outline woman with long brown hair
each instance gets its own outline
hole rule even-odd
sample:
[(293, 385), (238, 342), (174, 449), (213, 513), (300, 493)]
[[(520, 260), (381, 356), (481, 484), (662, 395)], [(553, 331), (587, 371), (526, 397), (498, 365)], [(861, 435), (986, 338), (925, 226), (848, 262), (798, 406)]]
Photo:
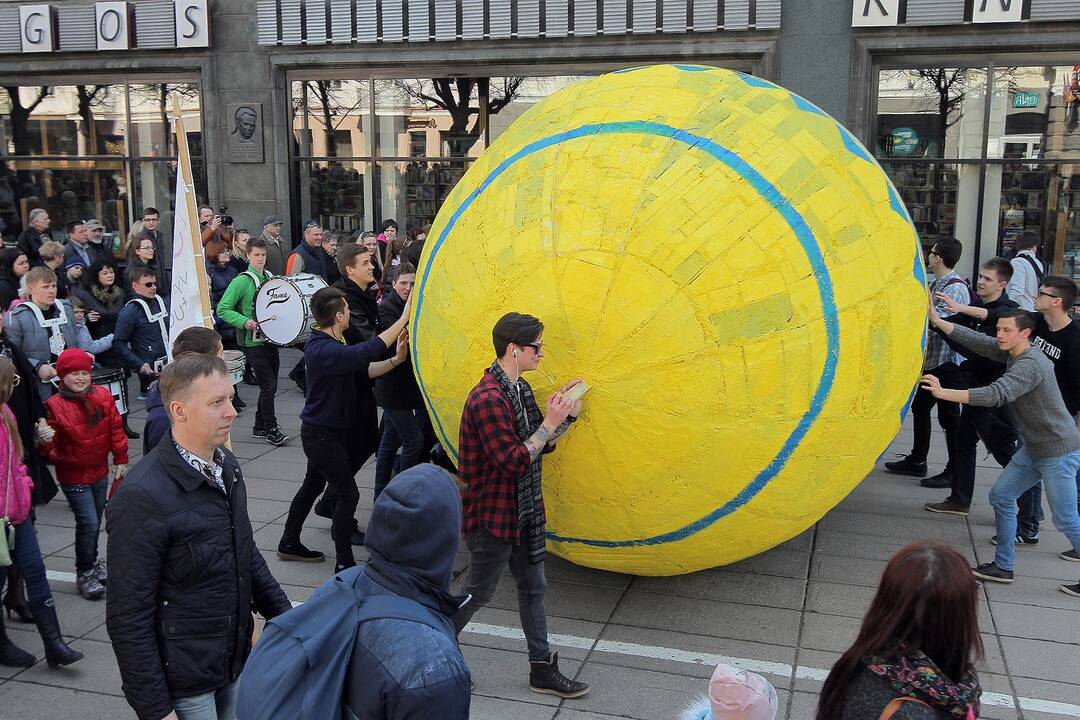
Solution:
[[(15, 418), (6, 404), (21, 379), (10, 360), (0, 357), (0, 516), (6, 517), (14, 529), (14, 544), (10, 549), (12, 564), (16, 564), (24, 575), (29, 606), (43, 641), (47, 663), (52, 668), (69, 665), (83, 658), (82, 654), (69, 647), (62, 639), (53, 598), (46, 577), (46, 572), (31, 516), (33, 483), (22, 460), (23, 448)], [(8, 640), (3, 628), (3, 619), (0, 615), (0, 665), (15, 667), (29, 667), (37, 661), (31, 654), (20, 649)], [(6, 580), (6, 574), (0, 574), (0, 592)]]
[(981, 690), (974, 667), (983, 652), (977, 617), (978, 586), (966, 561), (955, 549), (925, 540), (904, 547), (891, 558), (855, 641), (834, 665), (821, 691), (816, 720), (871, 720), (891, 717), (895, 720), (972, 720), (978, 716)]

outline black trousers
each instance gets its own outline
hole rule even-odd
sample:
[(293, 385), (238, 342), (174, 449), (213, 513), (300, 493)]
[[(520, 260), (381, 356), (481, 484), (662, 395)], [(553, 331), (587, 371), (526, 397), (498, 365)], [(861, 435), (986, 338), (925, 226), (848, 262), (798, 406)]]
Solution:
[(953, 473), (950, 500), (965, 506), (971, 504), (975, 480), (977, 452), (977, 444), (980, 439), (1001, 467), (1005, 468), (1018, 446), (1018, 437), (1011, 417), (1005, 407), (982, 407), (963, 405), (959, 419), (954, 446), (954, 454), (950, 459)]
[[(925, 463), (929, 452), (931, 433), (931, 411), (936, 403), (938, 410), (938, 421), (945, 433), (950, 465), (945, 466), (947, 470), (952, 471), (951, 463), (955, 455), (954, 445), (960, 416), (960, 403), (936, 400), (929, 391), (921, 388), (917, 390), (911, 406), (914, 436), (913, 448), (909, 456), (913, 462)], [(951, 389), (967, 389), (967, 377), (955, 363), (946, 363), (926, 372), (937, 376), (943, 387)]]
[(283, 535), (283, 542), (299, 542), (303, 525), (320, 493), (328, 485), (334, 490), (335, 500), (332, 518), (332, 531), (334, 538), (337, 563), (350, 564), (355, 562), (352, 551), (351, 536), (359, 494), (354, 475), (353, 462), (349, 452), (350, 437), (348, 431), (305, 424), (301, 426), (301, 441), (307, 460), (307, 470), (302, 484), (291, 503)]
[(253, 430), (270, 430), (278, 426), (275, 410), (275, 398), (277, 391), (280, 357), (278, 347), (264, 342), (262, 345), (243, 348), (247, 366), (253, 370), (260, 389), (253, 426)]

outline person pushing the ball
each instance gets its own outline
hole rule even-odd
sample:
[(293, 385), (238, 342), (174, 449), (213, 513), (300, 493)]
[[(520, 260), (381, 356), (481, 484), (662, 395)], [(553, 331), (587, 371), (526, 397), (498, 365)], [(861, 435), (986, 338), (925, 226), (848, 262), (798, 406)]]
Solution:
[(537, 369), (544, 354), (541, 321), (529, 315), (508, 312), (495, 324), (492, 335), (497, 358), (470, 393), (463, 409), (459, 437), (459, 476), (463, 484), (463, 532), (471, 557), (465, 591), (473, 597), (452, 618), (458, 635), (477, 611), (491, 600), (503, 569), (507, 564), (516, 582), (522, 626), (528, 644), (531, 691), (574, 699), (588, 693), (589, 685), (566, 677), (559, 671), (557, 654), (549, 649), (544, 602), (546, 583), (544, 564), (546, 523), (541, 486), (542, 455), (553, 450), (557, 441), (576, 420), (581, 408), (582, 380), (571, 380), (549, 398), (542, 416), (529, 383), (522, 378), (522, 372)]

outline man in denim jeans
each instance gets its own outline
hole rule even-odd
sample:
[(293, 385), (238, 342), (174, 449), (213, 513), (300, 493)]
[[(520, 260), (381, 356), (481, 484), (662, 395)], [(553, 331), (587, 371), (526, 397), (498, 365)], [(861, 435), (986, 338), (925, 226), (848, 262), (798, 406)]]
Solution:
[(463, 496), (463, 532), (471, 555), (466, 590), (473, 597), (454, 617), (455, 632), (460, 633), (475, 613), (492, 599), (502, 570), (508, 565), (517, 586), (519, 612), (529, 651), (531, 691), (573, 699), (588, 693), (589, 685), (566, 677), (558, 670), (558, 656), (549, 649), (544, 601), (546, 582), (544, 567), (546, 521), (541, 490), (542, 454), (552, 451), (555, 443), (577, 417), (581, 403), (563, 396), (577, 381), (571, 381), (547, 400), (546, 414), (541, 415), (530, 386), (521, 376), (524, 371), (535, 370), (544, 354), (541, 336), (544, 326), (536, 317), (510, 312), (497, 322), (492, 333), (497, 358), (468, 396), (462, 415), (459, 446), (459, 476), (466, 487)]
[[(1077, 298), (1076, 286), (1070, 278), (1057, 276), (1045, 277), (1035, 297), (1035, 309), (1042, 316), (1037, 318), (1031, 342), (1034, 347), (1042, 351), (1054, 365), (1055, 377), (1067, 410), (1075, 419), (1080, 413), (1080, 324), (1069, 315)], [(1018, 500), (1018, 544), (1033, 545), (1038, 543), (1042, 505), (1042, 485), (1036, 485), (1024, 493)], [(1067, 550), (1066, 559), (1080, 562), (1080, 557)], [(1078, 491), (1080, 493), (1080, 476), (1077, 477)]]
[[(1080, 433), (1058, 390), (1052, 363), (1030, 340), (1035, 321), (1031, 313), (1018, 309), (999, 313), (996, 340), (970, 329), (942, 320), (931, 305), (929, 315), (931, 324), (954, 341), (980, 354), (1006, 363), (1006, 372), (996, 381), (986, 386), (964, 390), (944, 389), (934, 375), (924, 375), (919, 383), (939, 399), (987, 407), (1012, 403), (1023, 444), (1015, 453), (990, 491), (990, 503), (994, 507), (998, 542), (994, 561), (982, 564), (972, 570), (976, 577), (992, 582), (1012, 583), (1017, 519), (1016, 502), (1020, 495), (1041, 480), (1049, 502), (1054, 524), (1071, 542), (1074, 551), (1080, 551), (1080, 516), (1077, 509), (1076, 473), (1080, 463)], [(1063, 592), (1070, 592), (1067, 586), (1062, 586)]]

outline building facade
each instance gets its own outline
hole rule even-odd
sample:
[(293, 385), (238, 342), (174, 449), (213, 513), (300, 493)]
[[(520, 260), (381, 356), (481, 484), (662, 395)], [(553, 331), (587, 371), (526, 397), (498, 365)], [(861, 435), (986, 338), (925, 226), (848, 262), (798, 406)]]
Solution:
[(778, 82), (833, 114), (870, 148), (894, 180), (927, 247), (940, 237), (956, 236), (966, 245), (960, 270), (970, 276), (980, 259), (1008, 251), (1021, 231), (1038, 232), (1042, 255), (1060, 272), (1080, 279), (1080, 6), (1075, 0), (398, 0), (181, 0), (0, 2), (0, 231), (8, 243), (22, 230), (33, 207), (46, 207), (56, 228), (69, 220), (96, 217), (115, 235), (118, 247), (148, 205), (160, 209), (168, 235), (175, 171), (175, 143), (168, 131), (171, 112), (186, 116), (200, 199), (257, 233), (267, 215), (287, 217), (287, 232), (294, 240), (308, 217), (345, 234), (395, 219), (412, 235), (432, 222), (444, 197), (483, 149), (529, 106), (576, 79), (626, 67), (659, 62), (690, 62), (736, 69)]

